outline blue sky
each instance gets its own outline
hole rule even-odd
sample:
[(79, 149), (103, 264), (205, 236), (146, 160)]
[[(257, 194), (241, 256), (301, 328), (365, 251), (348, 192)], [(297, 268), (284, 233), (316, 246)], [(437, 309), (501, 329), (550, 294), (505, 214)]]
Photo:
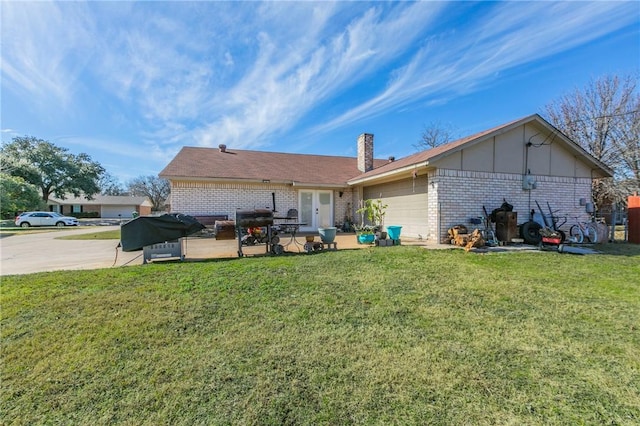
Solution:
[(284, 152), (355, 156), (357, 135), (364, 132), (375, 134), (375, 157), (412, 155), (425, 125), (436, 121), (455, 128), (461, 137), (544, 110), (545, 105), (605, 74), (636, 75), (640, 68), (640, 2), (320, 2), (179, 2), (157, 1), (51, 2), (1, 1), (1, 125), (3, 142), (24, 134), (44, 139), (75, 153), (86, 152), (120, 180), (160, 173), (182, 146), (204, 146)]

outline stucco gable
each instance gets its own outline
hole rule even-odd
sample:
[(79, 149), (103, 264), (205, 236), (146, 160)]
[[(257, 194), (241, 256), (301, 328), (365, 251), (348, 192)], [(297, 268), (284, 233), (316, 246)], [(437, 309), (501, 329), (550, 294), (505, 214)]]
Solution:
[[(350, 180), (348, 184), (353, 185), (405, 173), (411, 170), (427, 167), (431, 168), (438, 167), (465, 170), (477, 170), (476, 164), (487, 164), (490, 160), (492, 172), (501, 167), (505, 170), (498, 171), (516, 173), (526, 173), (524, 162), (528, 163), (526, 143), (530, 142), (532, 146), (554, 145), (550, 149), (555, 150), (555, 167), (549, 156), (544, 160), (551, 167), (540, 174), (553, 174), (565, 167), (565, 164), (559, 165), (561, 157), (575, 159), (573, 169), (587, 170), (592, 177), (608, 177), (612, 175), (612, 171), (563, 134), (539, 115), (534, 114), (452, 142), (408, 156), (370, 171)], [(513, 153), (499, 144), (509, 144), (516, 138), (526, 138), (517, 148), (521, 151), (521, 158), (513, 162)], [(493, 145), (489, 147), (482, 147), (490, 140)], [(522, 132), (514, 138), (513, 133)]]

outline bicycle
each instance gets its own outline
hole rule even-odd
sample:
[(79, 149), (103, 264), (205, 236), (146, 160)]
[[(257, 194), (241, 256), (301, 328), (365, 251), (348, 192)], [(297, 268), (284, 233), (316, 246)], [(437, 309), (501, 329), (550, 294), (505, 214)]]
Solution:
[(582, 222), (578, 221), (578, 217), (575, 217), (577, 223), (570, 227), (569, 234), (570, 240), (579, 244), (583, 243), (586, 237), (590, 243), (596, 244), (598, 240), (598, 233), (595, 222)]

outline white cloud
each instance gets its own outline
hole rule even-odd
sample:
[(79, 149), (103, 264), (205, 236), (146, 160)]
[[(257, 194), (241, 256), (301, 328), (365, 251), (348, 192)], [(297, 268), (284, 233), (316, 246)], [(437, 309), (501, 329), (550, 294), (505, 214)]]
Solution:
[(97, 161), (114, 175), (124, 180), (143, 175), (154, 175), (172, 159), (178, 151), (177, 147), (164, 148), (151, 143), (140, 143), (109, 138), (100, 138), (88, 136), (72, 135), (61, 135), (50, 140), (57, 145), (67, 147), (71, 152), (78, 153), (82, 152), (89, 153), (93, 160)]
[[(638, 6), (630, 2), (503, 2), (493, 3), (439, 2), (337, 3), (279, 2), (251, 3), (219, 2), (2, 2), (2, 88), (30, 98), (44, 110), (83, 108), (87, 96), (98, 96), (106, 105), (102, 121), (137, 129), (143, 145), (109, 143), (124, 156), (165, 159), (182, 144), (214, 146), (222, 142), (238, 148), (262, 148), (309, 116), (319, 112), (338, 111), (313, 131), (325, 132), (363, 118), (372, 117), (397, 108), (406, 108), (417, 102), (432, 103), (473, 90), (519, 66), (560, 53), (635, 22)], [(457, 19), (470, 8), (486, 15), (460, 24)], [(369, 88), (352, 99), (341, 98), (344, 93), (361, 85)]]
[(68, 106), (76, 89), (80, 77), (93, 53), (92, 30), (92, 18), (82, 3), (71, 3), (64, 5), (64, 12), (59, 3), (39, 2), (2, 2), (2, 70), (3, 86), (33, 99), (35, 103), (57, 103), (58, 108)]
[(201, 145), (213, 145), (222, 142), (238, 147), (255, 147), (265, 144), (270, 137), (288, 129), (319, 103), (362, 81), (379, 67), (383, 66), (406, 51), (423, 30), (422, 25), (428, 24), (440, 10), (438, 6), (415, 3), (409, 7), (398, 7), (386, 16), (381, 9), (373, 7), (356, 16), (345, 27), (329, 28), (334, 15), (327, 13), (314, 14), (314, 19), (305, 21), (304, 31), (298, 25), (297, 30), (306, 34), (293, 43), (289, 40), (282, 40), (281, 33), (265, 30), (257, 35), (258, 50), (254, 61), (247, 66), (247, 71), (238, 83), (222, 93), (219, 99), (219, 117), (194, 133)]
[(565, 2), (558, 3), (540, 2), (506, 2), (496, 4), (485, 19), (476, 19), (460, 30), (431, 39), (425, 46), (418, 50), (407, 65), (397, 69), (388, 85), (382, 92), (334, 119), (315, 128), (314, 132), (328, 131), (359, 119), (375, 116), (394, 108), (426, 99), (437, 102), (438, 98), (469, 92), (484, 84), (496, 75), (514, 68), (573, 48), (633, 23), (638, 15), (631, 3), (599, 2), (587, 3)]

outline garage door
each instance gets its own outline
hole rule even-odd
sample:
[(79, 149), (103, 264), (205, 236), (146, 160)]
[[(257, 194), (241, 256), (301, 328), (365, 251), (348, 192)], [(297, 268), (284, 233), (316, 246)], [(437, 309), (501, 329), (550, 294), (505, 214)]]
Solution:
[(126, 206), (102, 206), (101, 213), (101, 218), (118, 218), (129, 219), (133, 217), (132, 212), (136, 211), (135, 205), (130, 205)]
[(401, 236), (416, 238), (420, 236), (427, 238), (428, 232), (427, 197), (427, 181), (426, 177), (422, 176), (414, 180), (411, 178), (400, 181), (368, 187), (364, 189), (364, 195), (365, 199), (382, 199), (383, 203), (388, 205), (385, 218), (385, 225), (402, 225)]

